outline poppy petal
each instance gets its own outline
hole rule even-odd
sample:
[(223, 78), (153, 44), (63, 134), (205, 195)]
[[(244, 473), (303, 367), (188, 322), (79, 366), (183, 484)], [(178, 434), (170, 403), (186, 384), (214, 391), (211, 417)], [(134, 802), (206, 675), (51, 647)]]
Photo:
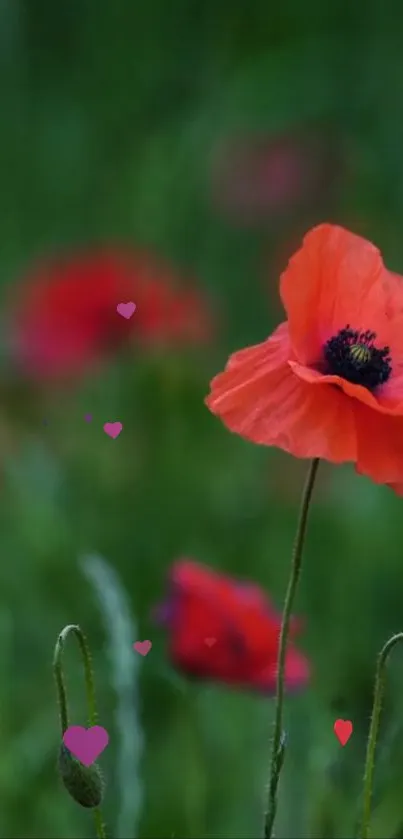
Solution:
[(403, 483), (388, 483), (387, 486), (391, 489), (399, 496), (403, 496)]
[[(346, 396), (345, 403), (352, 411), (356, 428), (357, 450), (357, 471), (366, 475), (376, 482), (383, 483), (390, 483), (399, 479), (403, 472), (403, 416), (385, 416), (385, 414), (397, 413), (400, 405), (384, 407), (379, 403), (374, 395), (367, 389), (336, 376), (323, 376), (319, 372), (303, 366), (295, 362), (290, 362), (290, 366), (297, 375), (305, 382), (322, 387), (327, 390), (330, 384), (337, 385)], [(374, 447), (374, 439), (378, 443)]]
[[(308, 660), (305, 655), (291, 646), (287, 648), (285, 664), (285, 683), (287, 690), (293, 691), (303, 687), (309, 681), (310, 675), (310, 668)], [(275, 695), (277, 686), (277, 661), (275, 660), (267, 667), (256, 676), (257, 685), (266, 693), (273, 696)]]
[(403, 277), (388, 270), (387, 275), (385, 311), (388, 319), (388, 333), (385, 337), (385, 341), (390, 347), (390, 352), (392, 357), (393, 375), (403, 376)]
[(306, 684), (310, 677), (310, 668), (308, 660), (303, 654), (293, 647), (291, 645), (287, 651), (285, 665), (285, 682), (289, 690), (294, 690), (299, 688)]
[(354, 409), (357, 439), (357, 456), (356, 469), (359, 473), (367, 476), (377, 483), (398, 484), (403, 474), (403, 417), (386, 416), (372, 410), (361, 403), (357, 402)]
[(321, 357), (322, 348), (328, 339), (349, 324), (355, 329), (369, 329), (383, 335), (386, 331), (382, 323), (388, 319), (385, 310), (385, 289), (381, 279), (386, 279), (388, 273), (383, 264), (379, 250), (368, 241), (340, 227), (323, 223), (309, 232), (304, 238), (302, 247), (291, 259), (281, 278), (280, 291), (283, 304), (287, 313), (291, 342), (299, 361), (306, 365), (317, 363)]
[(229, 429), (256, 443), (280, 447), (298, 457), (320, 457), (335, 462), (354, 461), (356, 456), (356, 442), (352, 408), (349, 400), (336, 388), (314, 388), (294, 375), (286, 359), (288, 352), (286, 326), (282, 325), (267, 341), (257, 346), (240, 351), (231, 357), (224, 372), (215, 377), (211, 384), (211, 393), (205, 402), (212, 412), (220, 416)]
[(383, 414), (398, 415), (403, 414), (403, 376), (395, 379), (389, 388), (389, 382), (381, 387), (374, 393), (367, 388), (349, 381), (337, 375), (324, 375), (319, 371), (293, 361), (289, 361), (289, 365), (295, 374), (302, 380), (313, 385), (329, 385), (340, 388), (347, 396), (359, 401), (363, 403), (373, 410)]

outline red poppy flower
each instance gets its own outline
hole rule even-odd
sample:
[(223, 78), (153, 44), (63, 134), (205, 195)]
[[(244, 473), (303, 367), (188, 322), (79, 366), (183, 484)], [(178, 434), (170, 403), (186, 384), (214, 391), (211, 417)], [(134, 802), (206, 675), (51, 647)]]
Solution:
[[(238, 687), (255, 689), (272, 695), (276, 688), (276, 673), (281, 617), (276, 613), (264, 592), (256, 585), (237, 581), (190, 560), (181, 560), (174, 564), (170, 576), (170, 590), (168, 600), (157, 608), (158, 619), (167, 626), (171, 659), (176, 666), (187, 674), (204, 679), (214, 680)], [(285, 679), (286, 686), (291, 689), (303, 686), (309, 678), (309, 667), (307, 659), (290, 644), (286, 656)], [(293, 620), (291, 635), (292, 639), (300, 628), (299, 622)]]
[(225, 371), (213, 379), (207, 405), (231, 430), (256, 443), (277, 446), (298, 457), (321, 458), (337, 463), (348, 461), (355, 463), (356, 470), (377, 482), (396, 485), (403, 481), (403, 278), (386, 270), (378, 249), (369, 242), (339, 227), (325, 224), (312, 230), (305, 238), (301, 249), (295, 254), (281, 278), (280, 293), (288, 317), (265, 342), (237, 352), (230, 358)]
[[(172, 277), (167, 270), (146, 257), (117, 251), (98, 251), (58, 260), (44, 264), (20, 286), (12, 318), (14, 349), (17, 361), (27, 374), (36, 378), (57, 377), (79, 373), (86, 366), (131, 337), (142, 344), (203, 342), (208, 339), (211, 329), (210, 315), (203, 297), (194, 289), (182, 289), (175, 287)], [(123, 318), (116, 310), (118, 304), (131, 301), (136, 304), (136, 311), (130, 319)]]

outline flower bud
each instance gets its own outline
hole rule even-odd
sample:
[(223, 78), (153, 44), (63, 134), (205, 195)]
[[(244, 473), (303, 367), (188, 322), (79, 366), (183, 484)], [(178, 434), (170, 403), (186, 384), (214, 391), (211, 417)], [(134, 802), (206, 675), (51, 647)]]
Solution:
[(62, 742), (59, 753), (58, 762), (59, 769), (62, 780), (65, 787), (71, 796), (77, 803), (86, 808), (94, 808), (100, 805), (103, 797), (104, 789), (104, 781), (100, 770), (96, 763), (88, 767), (85, 766), (73, 756)]

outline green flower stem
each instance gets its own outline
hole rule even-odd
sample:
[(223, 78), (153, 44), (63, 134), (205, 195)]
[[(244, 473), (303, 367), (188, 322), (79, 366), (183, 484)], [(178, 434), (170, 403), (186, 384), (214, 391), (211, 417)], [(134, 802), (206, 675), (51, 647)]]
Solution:
[[(88, 722), (90, 727), (97, 724), (98, 717), (96, 709), (94, 679), (93, 675), (90, 652), (87, 640), (79, 625), (67, 625), (59, 635), (55, 647), (53, 662), (53, 669), (56, 682), (59, 705), (62, 737), (69, 726), (69, 719), (66, 687), (63, 670), (63, 653), (66, 640), (69, 634), (73, 633), (77, 639), (82, 657), (84, 669), (88, 714)], [(100, 808), (93, 808), (97, 839), (106, 839), (106, 833)]]
[(94, 819), (96, 831), (97, 839), (107, 839), (106, 828), (103, 820), (102, 813), (100, 808), (96, 808), (93, 812), (94, 812)]
[(62, 664), (62, 659), (65, 641), (70, 633), (74, 634), (78, 641), (83, 660), (85, 676), (88, 712), (88, 722), (91, 727), (97, 724), (98, 719), (96, 711), (94, 681), (91, 660), (91, 656), (87, 640), (80, 627), (76, 625), (68, 625), (61, 632), (56, 643), (53, 663), (55, 676), (58, 692), (60, 707), (60, 717), (62, 732), (62, 737), (69, 726), (68, 717), (67, 696)]
[(301, 570), (303, 548), (306, 530), (310, 502), (320, 459), (314, 458), (311, 463), (303, 492), (297, 530), (293, 549), (290, 575), (284, 605), (280, 635), (277, 668), (276, 704), (272, 753), (269, 780), (269, 797), (267, 813), (265, 814), (264, 831), (264, 839), (271, 839), (277, 808), (277, 793), (280, 775), (285, 755), (285, 736), (282, 729), (283, 721), (284, 691), (285, 662), (292, 610)]
[(368, 839), (371, 810), (371, 804), (373, 785), (373, 778), (375, 766), (375, 754), (379, 730), (380, 718), (386, 678), (386, 666), (389, 655), (394, 646), (400, 641), (403, 641), (403, 631), (391, 637), (386, 643), (379, 654), (376, 673), (373, 705), (367, 745), (363, 787), (363, 804), (362, 819), (360, 829), (358, 833), (358, 839)]

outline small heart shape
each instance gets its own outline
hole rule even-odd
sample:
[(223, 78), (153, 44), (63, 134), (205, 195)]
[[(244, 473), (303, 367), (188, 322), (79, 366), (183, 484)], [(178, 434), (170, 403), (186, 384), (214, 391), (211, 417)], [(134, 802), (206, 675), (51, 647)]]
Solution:
[(108, 422), (104, 424), (103, 429), (107, 435), (111, 437), (112, 439), (116, 439), (122, 431), (123, 427), (122, 423), (118, 422)]
[(143, 656), (146, 656), (152, 647), (152, 642), (149, 640), (146, 640), (142, 641), (138, 641), (133, 644), (133, 647), (136, 652)]
[(121, 303), (117, 305), (117, 313), (126, 319), (130, 319), (130, 318), (134, 313), (136, 309), (136, 304), (132, 301), (125, 303)]
[(213, 637), (208, 637), (204, 639), (204, 642), (207, 646), (211, 648), (217, 641), (217, 639)]
[(89, 767), (104, 750), (108, 744), (109, 740), (109, 736), (105, 728), (97, 725), (87, 729), (81, 726), (71, 726), (67, 728), (63, 736), (63, 741), (68, 750), (83, 764)]
[(334, 732), (342, 746), (345, 746), (350, 738), (353, 731), (353, 727), (352, 722), (348, 720), (339, 719), (334, 722)]

